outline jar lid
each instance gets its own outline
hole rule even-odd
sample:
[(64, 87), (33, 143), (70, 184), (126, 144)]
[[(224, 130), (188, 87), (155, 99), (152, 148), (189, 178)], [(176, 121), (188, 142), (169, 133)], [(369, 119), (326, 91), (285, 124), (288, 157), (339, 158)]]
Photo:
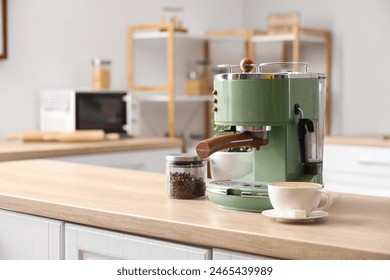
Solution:
[(94, 66), (109, 65), (110, 65), (111, 61), (107, 59), (94, 58), (92, 61), (92, 65)]
[(176, 154), (170, 154), (166, 155), (166, 160), (177, 162), (198, 162), (205, 161), (208, 159), (204, 159), (198, 156), (199, 155), (183, 153), (178, 153)]

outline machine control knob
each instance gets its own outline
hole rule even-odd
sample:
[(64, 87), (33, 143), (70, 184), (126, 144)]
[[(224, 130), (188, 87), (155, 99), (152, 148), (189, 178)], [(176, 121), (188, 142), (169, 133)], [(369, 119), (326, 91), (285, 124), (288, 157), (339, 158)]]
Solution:
[(248, 58), (243, 58), (240, 62), (240, 67), (243, 72), (247, 73), (251, 72), (254, 66), (254, 63), (252, 59)]
[(218, 99), (216, 98), (214, 98), (213, 101), (214, 104), (217, 104), (218, 103)]
[(214, 113), (215, 112), (219, 111), (218, 110), (218, 109), (215, 105), (213, 108)]
[(216, 96), (217, 94), (217, 90), (215, 88), (212, 92), (212, 94)]

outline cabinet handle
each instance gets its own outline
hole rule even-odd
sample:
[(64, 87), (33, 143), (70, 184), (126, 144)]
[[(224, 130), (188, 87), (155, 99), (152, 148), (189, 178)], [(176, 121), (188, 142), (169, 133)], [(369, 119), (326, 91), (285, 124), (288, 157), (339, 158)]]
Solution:
[(387, 166), (390, 166), (390, 161), (374, 159), (370, 158), (362, 158), (358, 159), (358, 161), (359, 164), (368, 165)]

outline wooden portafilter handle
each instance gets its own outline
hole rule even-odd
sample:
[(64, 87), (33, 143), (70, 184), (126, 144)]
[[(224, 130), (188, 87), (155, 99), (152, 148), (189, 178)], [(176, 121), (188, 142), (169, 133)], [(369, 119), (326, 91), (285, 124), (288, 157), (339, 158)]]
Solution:
[(244, 147), (250, 147), (259, 150), (261, 146), (268, 144), (268, 140), (263, 139), (259, 139), (255, 137), (249, 133), (238, 133), (236, 134), (229, 134), (221, 136), (206, 139), (198, 143), (196, 147), (196, 151), (199, 157), (204, 158), (208, 157), (212, 154), (218, 151), (229, 148)]

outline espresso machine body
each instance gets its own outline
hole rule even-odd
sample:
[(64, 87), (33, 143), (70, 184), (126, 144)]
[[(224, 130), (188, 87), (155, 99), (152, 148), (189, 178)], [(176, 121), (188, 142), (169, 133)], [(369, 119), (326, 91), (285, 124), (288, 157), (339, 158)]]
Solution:
[[(232, 73), (232, 65), (228, 65), (229, 72), (214, 76), (214, 121), (216, 125), (227, 127), (239, 132), (245, 139), (252, 138), (253, 142), (262, 141), (260, 145), (250, 145), (251, 141), (234, 141), (228, 145), (235, 145), (240, 146), (247, 145), (255, 147), (253, 162), (253, 174), (243, 182), (211, 182), (208, 186), (208, 196), (214, 202), (228, 208), (247, 211), (260, 211), (271, 208), (267, 196), (266, 184), (270, 182), (283, 181), (301, 181), (322, 183), (322, 159), (324, 135), (325, 100), (325, 89), (326, 75), (319, 73), (309, 73), (307, 63), (267, 63), (252, 66), (256, 67), (256, 72)], [(294, 69), (304, 67), (303, 71), (292, 70), (274, 71), (264, 71), (267, 69), (284, 65)], [(246, 206), (251, 204), (256, 198), (262, 202), (256, 206)], [(231, 204), (232, 199), (237, 202)]]

